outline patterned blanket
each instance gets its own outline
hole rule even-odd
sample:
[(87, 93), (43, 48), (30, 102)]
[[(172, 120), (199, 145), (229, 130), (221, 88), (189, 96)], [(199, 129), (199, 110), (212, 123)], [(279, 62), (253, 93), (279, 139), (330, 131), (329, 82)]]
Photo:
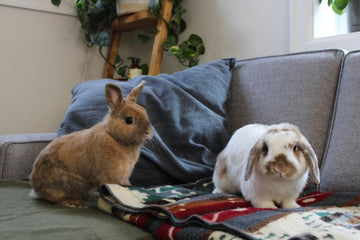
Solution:
[(213, 186), (210, 179), (204, 179), (192, 184), (177, 186), (164, 186), (152, 188), (125, 187), (114, 184), (106, 184), (101, 186), (98, 207), (104, 211), (141, 228), (150, 233), (157, 239), (171, 240), (212, 239), (224, 240), (229, 239), (345, 239), (360, 240), (360, 193), (336, 193), (320, 192), (309, 189), (303, 192), (297, 201), (301, 208), (291, 209), (261, 209), (252, 207), (250, 203), (244, 200), (241, 196), (226, 194), (212, 194)]

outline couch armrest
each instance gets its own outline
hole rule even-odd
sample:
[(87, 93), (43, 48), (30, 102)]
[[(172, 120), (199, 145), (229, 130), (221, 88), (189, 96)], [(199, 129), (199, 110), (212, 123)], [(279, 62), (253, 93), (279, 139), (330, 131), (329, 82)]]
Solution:
[(8, 179), (25, 180), (29, 179), (29, 175), (31, 172), (33, 163), (35, 159), (41, 150), (49, 143), (56, 138), (56, 133), (42, 133), (38, 134), (22, 134), (6, 135), (0, 136), (0, 179)]

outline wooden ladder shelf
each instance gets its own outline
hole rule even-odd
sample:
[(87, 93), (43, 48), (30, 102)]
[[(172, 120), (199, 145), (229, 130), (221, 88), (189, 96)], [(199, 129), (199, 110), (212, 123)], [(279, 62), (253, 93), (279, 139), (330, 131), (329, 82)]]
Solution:
[[(161, 45), (167, 37), (167, 27), (165, 21), (169, 22), (171, 18), (171, 13), (173, 4), (172, 0), (162, 0), (162, 6), (161, 13), (164, 19), (164, 20), (160, 17), (156, 18), (147, 10), (134, 13), (129, 15), (121, 16), (115, 19), (112, 23), (111, 27), (112, 33), (110, 45), (108, 54), (108, 58), (109, 62), (114, 63), (116, 56), (119, 52), (121, 36), (122, 31), (131, 31), (152, 26), (156, 26), (157, 30), (154, 40), (150, 63), (149, 68), (149, 75), (155, 76), (159, 74), (161, 69), (161, 65), (164, 51)], [(106, 63), (104, 73), (104, 78), (114, 78), (114, 68), (108, 63)]]

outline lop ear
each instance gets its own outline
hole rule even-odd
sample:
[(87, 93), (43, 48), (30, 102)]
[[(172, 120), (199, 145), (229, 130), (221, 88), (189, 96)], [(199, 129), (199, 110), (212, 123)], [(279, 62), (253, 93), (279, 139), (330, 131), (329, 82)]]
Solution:
[(302, 144), (301, 142), (300, 146), (304, 154), (305, 159), (309, 167), (310, 172), (310, 176), (314, 183), (319, 184), (320, 182), (320, 174), (318, 164), (318, 160), (316, 155), (310, 144), (306, 139), (306, 138), (302, 136), (301, 138), (302, 140)]
[(131, 101), (136, 102), (137, 98), (139, 95), (142, 89), (146, 83), (145, 81), (140, 81), (142, 82), (137, 85), (137, 86), (133, 88), (129, 94), (126, 99), (126, 101)]
[(247, 181), (251, 176), (259, 160), (262, 153), (262, 149), (264, 145), (264, 141), (265, 140), (261, 139), (256, 142), (256, 143), (252, 148), (250, 151), (247, 161), (245, 172), (245, 181)]
[(105, 96), (107, 103), (111, 110), (111, 111), (115, 111), (114, 110), (121, 107), (124, 103), (123, 95), (121, 90), (116, 84), (112, 83), (108, 83), (105, 87)]

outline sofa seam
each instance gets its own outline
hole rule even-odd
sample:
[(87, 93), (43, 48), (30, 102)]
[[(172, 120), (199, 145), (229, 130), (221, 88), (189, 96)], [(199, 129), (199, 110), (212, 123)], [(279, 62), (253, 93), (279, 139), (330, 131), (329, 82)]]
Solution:
[(259, 57), (250, 58), (246, 59), (239, 59), (235, 62), (237, 63), (249, 61), (264, 59), (273, 58), (278, 58), (288, 56), (293, 56), (307, 54), (326, 52), (340, 52), (344, 54), (344, 56), (346, 55), (345, 51), (342, 49), (338, 49), (334, 48), (332, 49), (316, 50), (308, 51), (304, 51), (292, 53), (288, 53), (276, 55), (271, 55)]
[[(327, 161), (328, 153), (331, 141), (332, 141), (334, 127), (337, 114), (338, 103), (339, 99), (340, 91), (342, 85), (344, 72), (345, 65), (348, 58), (351, 54), (360, 52), (360, 50), (355, 50), (357, 51), (352, 51), (345, 54), (343, 58), (341, 63), (341, 67), (335, 96), (334, 101), (332, 115), (330, 122), (329, 130), (327, 134), (327, 140), (325, 145), (324, 152), (322, 158), (322, 162), (320, 170), (321, 174), (322, 173), (324, 169), (324, 167)], [(320, 184), (320, 190), (322, 185), (321, 186), (321, 181)]]
[(0, 179), (4, 178), (3, 177), (4, 167), (5, 161), (6, 151), (9, 145), (13, 143), (11, 142), (5, 142), (1, 147), (0, 149), (1, 153), (1, 161), (2, 159), (1, 164), (0, 175)]

